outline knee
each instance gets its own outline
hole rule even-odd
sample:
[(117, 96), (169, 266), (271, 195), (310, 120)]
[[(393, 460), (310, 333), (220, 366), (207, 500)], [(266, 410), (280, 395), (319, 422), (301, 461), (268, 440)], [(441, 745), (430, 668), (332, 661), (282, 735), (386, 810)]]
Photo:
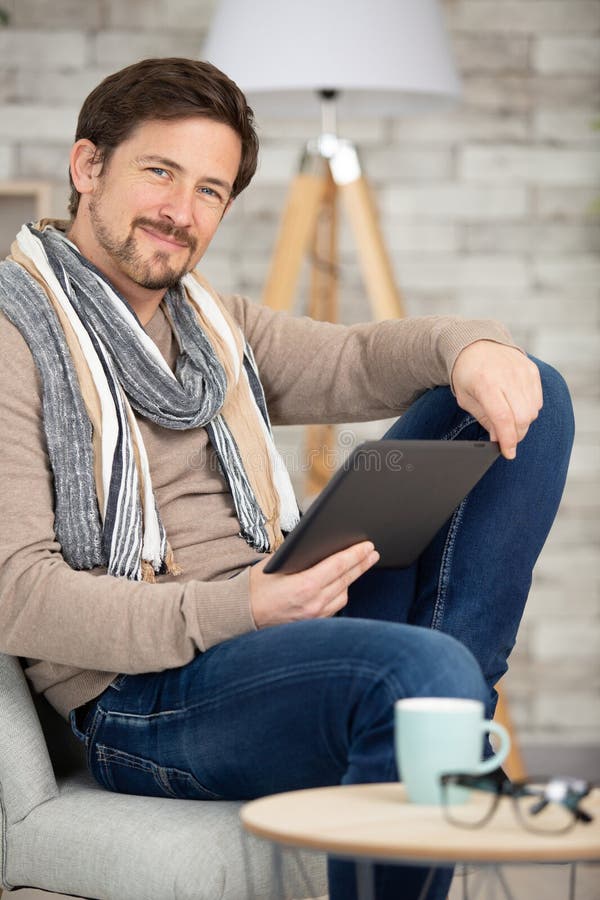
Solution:
[(423, 667), (424, 679), (419, 691), (421, 696), (441, 696), (474, 699), (487, 703), (489, 692), (480, 667), (474, 656), (466, 646), (451, 636), (438, 631), (427, 629), (418, 629), (422, 632), (423, 651), (428, 660)]
[(569, 453), (573, 442), (575, 426), (572, 403), (568, 387), (564, 378), (554, 367), (535, 357), (530, 357), (539, 370), (541, 380), (543, 396), (543, 406), (538, 418), (540, 427), (549, 432), (548, 437), (552, 438), (552, 443), (562, 445)]

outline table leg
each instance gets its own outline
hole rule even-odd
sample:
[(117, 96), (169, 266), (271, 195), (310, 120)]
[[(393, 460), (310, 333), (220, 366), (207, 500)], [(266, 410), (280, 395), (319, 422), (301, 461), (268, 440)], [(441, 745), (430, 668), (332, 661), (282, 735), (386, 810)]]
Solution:
[(462, 900), (468, 900), (468, 881), (467, 881), (469, 874), (468, 866), (466, 864), (461, 867), (462, 869)]
[(433, 865), (429, 870), (427, 876), (420, 892), (418, 900), (426, 900), (428, 892), (434, 877), (436, 869)]
[(575, 900), (576, 888), (576, 879), (577, 863), (571, 863), (569, 869), (569, 900)]
[(278, 845), (273, 843), (273, 868), (275, 876), (275, 882), (277, 886), (277, 896), (282, 898), (285, 896), (285, 892), (283, 872), (283, 849)]
[(372, 862), (368, 860), (362, 860), (355, 863), (357, 894), (358, 900), (375, 900), (374, 883), (374, 866)]
[(510, 890), (508, 884), (500, 866), (493, 866), (497, 878), (503, 889), (505, 896), (509, 900), (514, 900), (513, 895)]
[(494, 865), (482, 865), (475, 868), (472, 874), (472, 879), (469, 883), (467, 876), (467, 866), (464, 867), (463, 888), (463, 900), (477, 900), (481, 897), (485, 897), (488, 900), (495, 900), (499, 896), (498, 889), (499, 884), (506, 900), (515, 900), (499, 867)]
[[(283, 871), (283, 850), (278, 844), (269, 842), (269, 846), (271, 859), (271, 870), (273, 874), (278, 898), (283, 898), (285, 894)], [(263, 892), (257, 893), (257, 888), (250, 861), (251, 849), (248, 835), (247, 834), (242, 838), (242, 843), (244, 862), (244, 868), (246, 876), (247, 894), (249, 900), (261, 900)]]

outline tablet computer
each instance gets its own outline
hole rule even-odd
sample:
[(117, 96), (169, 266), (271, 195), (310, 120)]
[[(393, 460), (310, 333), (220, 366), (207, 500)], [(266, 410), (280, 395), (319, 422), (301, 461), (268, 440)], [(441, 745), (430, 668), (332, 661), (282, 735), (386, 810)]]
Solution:
[(500, 447), (494, 442), (403, 440), (365, 441), (356, 447), (322, 492), (317, 497), (265, 566), (264, 572), (294, 573), (310, 567), (330, 555), (364, 540), (371, 540), (380, 554), (377, 567), (402, 568), (413, 563), (452, 514), (454, 510), (498, 457)]

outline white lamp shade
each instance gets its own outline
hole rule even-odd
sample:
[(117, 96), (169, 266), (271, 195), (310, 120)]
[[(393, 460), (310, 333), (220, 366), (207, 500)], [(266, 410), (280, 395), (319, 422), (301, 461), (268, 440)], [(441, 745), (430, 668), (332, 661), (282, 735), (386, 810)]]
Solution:
[(220, 0), (202, 56), (229, 75), (244, 91), (258, 115), (287, 116), (311, 116), (319, 113), (318, 90), (330, 88), (339, 92), (338, 109), (341, 115), (359, 116), (404, 114), (454, 100), (460, 92), (459, 81), (451, 55), (441, 13), (435, 0)]

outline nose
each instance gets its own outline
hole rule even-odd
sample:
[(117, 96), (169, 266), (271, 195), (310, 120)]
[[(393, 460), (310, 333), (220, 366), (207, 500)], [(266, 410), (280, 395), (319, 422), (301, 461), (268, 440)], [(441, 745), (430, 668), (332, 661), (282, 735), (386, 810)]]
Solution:
[(169, 192), (168, 197), (164, 198), (160, 210), (161, 217), (169, 220), (174, 226), (181, 227), (189, 227), (193, 222), (193, 207), (194, 191), (181, 184), (173, 184)]

